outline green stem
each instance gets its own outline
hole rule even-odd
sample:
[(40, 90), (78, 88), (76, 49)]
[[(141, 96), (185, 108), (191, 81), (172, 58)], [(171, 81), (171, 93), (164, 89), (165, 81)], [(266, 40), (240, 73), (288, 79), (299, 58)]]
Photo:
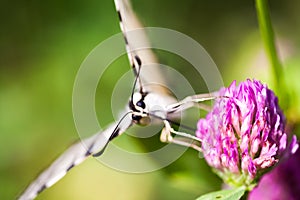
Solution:
[(271, 21), (268, 4), (268, 0), (255, 0), (256, 2), (256, 7), (260, 32), (261, 32), (262, 39), (264, 43), (266, 53), (271, 66), (273, 78), (273, 85), (277, 92), (281, 92), (283, 88), (279, 87), (282, 86), (283, 80), (281, 80), (283, 76), (283, 68), (278, 56), (275, 44), (274, 34), (272, 26)]

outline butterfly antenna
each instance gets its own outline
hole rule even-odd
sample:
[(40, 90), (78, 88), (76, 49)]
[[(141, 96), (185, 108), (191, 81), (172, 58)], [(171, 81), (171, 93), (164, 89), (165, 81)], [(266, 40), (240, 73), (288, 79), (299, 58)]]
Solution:
[(125, 118), (126, 116), (127, 118), (127, 115), (132, 113), (132, 111), (127, 111), (129, 112), (125, 113), (119, 121), (114, 130), (113, 131), (112, 135), (110, 136), (109, 141), (110, 141), (116, 137), (117, 135), (118, 137), (118, 134), (119, 130), (118, 132), (121, 123)]
[[(140, 67), (136, 75), (133, 86), (131, 94), (131, 100), (133, 99), (133, 95), (137, 84), (138, 79), (140, 81), (139, 77), (140, 75), (140, 70), (141, 72)], [(140, 82), (140, 93), (143, 93), (144, 92), (142, 86)]]
[(117, 0), (115, 0), (115, 5), (117, 12), (118, 15), (120, 28), (122, 32), (124, 38), (126, 51), (127, 53), (130, 64), (132, 66), (134, 74), (136, 78), (135, 85), (134, 83), (134, 88), (136, 87), (137, 81), (138, 80), (139, 80), (140, 90), (141, 94), (143, 91), (142, 82), (139, 75), (141, 69), (142, 63), (141, 59), (133, 49), (130, 43), (129, 42), (126, 28), (126, 24), (124, 21), (125, 15), (124, 12), (129, 9), (127, 7), (129, 6), (127, 1)]
[(106, 148), (109, 142), (111, 141), (118, 136), (120, 129), (120, 125), (121, 123), (125, 118), (128, 114), (132, 113), (132, 111), (128, 111), (130, 112), (125, 113), (119, 121), (115, 128), (114, 129), (112, 133), (104, 147), (103, 147), (101, 151), (98, 152), (93, 154), (92, 156), (95, 157), (100, 157), (98, 156), (102, 155)]

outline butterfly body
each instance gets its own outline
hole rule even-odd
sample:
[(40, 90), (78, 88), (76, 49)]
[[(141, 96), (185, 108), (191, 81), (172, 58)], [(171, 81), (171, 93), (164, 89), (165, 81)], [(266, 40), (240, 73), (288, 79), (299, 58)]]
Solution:
[[(153, 120), (158, 118), (161, 119), (167, 119), (169, 114), (168, 111), (168, 106), (173, 104), (177, 102), (177, 100), (173, 97), (164, 93), (154, 92), (147, 92), (144, 96), (140, 93), (136, 93), (135, 92), (133, 100), (134, 99), (136, 98), (140, 100), (133, 102), (136, 108), (134, 108), (137, 112), (142, 114), (143, 113), (147, 116), (153, 119)], [(145, 107), (141, 107), (138, 105), (142, 102)]]

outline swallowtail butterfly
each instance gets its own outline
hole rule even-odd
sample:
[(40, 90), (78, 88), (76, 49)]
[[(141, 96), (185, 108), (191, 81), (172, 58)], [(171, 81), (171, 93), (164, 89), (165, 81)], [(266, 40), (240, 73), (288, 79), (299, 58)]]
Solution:
[[(142, 25), (132, 10), (131, 6), (127, 0), (115, 0), (115, 4), (120, 23), (120, 27), (123, 34), (129, 61), (136, 77), (135, 92), (133, 92), (125, 109), (127, 114), (117, 122), (110, 125), (104, 130), (71, 146), (31, 183), (19, 198), (21, 200), (28, 200), (33, 199), (44, 190), (50, 187), (66, 175), (69, 170), (83, 162), (88, 156), (99, 156), (104, 152), (105, 148), (111, 140), (125, 132), (131, 125), (143, 125), (149, 123), (149, 119), (155, 119), (164, 124), (160, 139), (163, 142), (168, 142), (190, 147), (195, 149), (201, 152), (200, 142), (195, 136), (181, 132), (176, 131), (171, 127), (178, 113), (188, 108), (198, 105), (200, 102), (216, 98), (214, 93), (190, 96), (181, 101), (177, 101), (166, 88), (161, 86), (148, 84), (150, 76), (164, 85), (164, 78), (154, 66), (146, 67), (145, 66), (152, 63), (157, 63), (154, 53), (148, 49), (139, 49), (134, 47), (137, 39), (143, 40), (147, 42), (146, 34), (140, 31), (140, 34), (138, 38), (130, 36), (129, 32), (136, 29), (142, 28)], [(160, 110), (149, 110), (154, 106), (159, 105)], [(176, 135), (179, 137), (172, 137)]]

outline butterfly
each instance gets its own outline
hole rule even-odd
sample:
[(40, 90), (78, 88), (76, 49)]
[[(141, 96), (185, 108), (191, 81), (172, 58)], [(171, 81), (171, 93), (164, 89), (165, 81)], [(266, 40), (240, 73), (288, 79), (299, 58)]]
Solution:
[[(128, 0), (115, 0), (116, 9), (124, 39), (127, 53), (130, 65), (135, 76), (134, 89), (124, 110), (124, 114), (118, 121), (111, 124), (105, 129), (71, 146), (60, 156), (28, 186), (18, 199), (25, 200), (33, 199), (40, 193), (54, 184), (66, 175), (69, 170), (83, 162), (89, 156), (97, 157), (102, 155), (109, 144), (112, 140), (125, 132), (130, 127), (136, 125), (148, 125), (152, 120), (165, 125), (161, 132), (160, 140), (163, 142), (172, 143), (189, 147), (201, 152), (200, 140), (196, 137), (187, 133), (174, 130), (172, 124), (179, 125), (176, 121), (179, 113), (193, 106), (199, 106), (203, 101), (210, 100), (217, 98), (217, 94), (213, 93), (204, 94), (189, 96), (180, 101), (177, 100), (166, 87), (161, 85), (165, 85), (165, 80), (158, 67), (152, 64), (158, 63), (154, 54), (150, 49), (140, 49), (138, 45), (140, 41), (147, 43), (149, 42), (146, 35), (143, 31), (138, 31), (138, 35), (132, 33), (131, 31), (143, 28), (132, 8)], [(154, 82), (161, 84), (153, 84)]]

